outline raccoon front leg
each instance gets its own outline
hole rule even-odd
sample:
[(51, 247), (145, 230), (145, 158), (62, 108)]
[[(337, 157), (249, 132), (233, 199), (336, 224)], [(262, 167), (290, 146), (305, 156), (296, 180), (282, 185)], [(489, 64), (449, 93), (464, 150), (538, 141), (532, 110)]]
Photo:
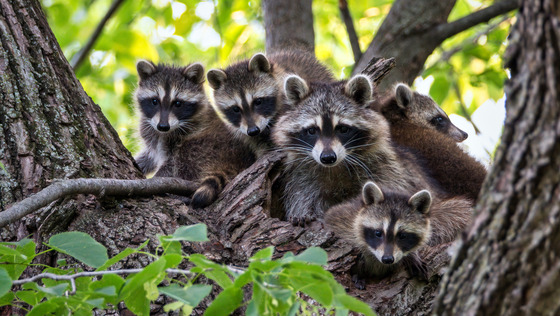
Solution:
[(158, 164), (155, 158), (150, 152), (149, 150), (143, 150), (139, 155), (135, 157), (135, 159), (143, 174), (148, 174), (156, 170), (158, 166)]
[(303, 181), (295, 184), (294, 181), (288, 181), (285, 192), (284, 199), (286, 210), (286, 220), (298, 226), (304, 226), (317, 219), (318, 218), (323, 216), (324, 211), (322, 208), (322, 202), (319, 197), (319, 193), (310, 185), (306, 185)]

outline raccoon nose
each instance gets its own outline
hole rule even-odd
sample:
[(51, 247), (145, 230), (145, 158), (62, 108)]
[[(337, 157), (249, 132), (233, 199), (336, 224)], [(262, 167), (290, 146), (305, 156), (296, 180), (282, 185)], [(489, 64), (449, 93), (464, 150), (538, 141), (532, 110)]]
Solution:
[(328, 165), (333, 164), (336, 162), (337, 158), (336, 154), (332, 151), (328, 152), (322, 152), (320, 156), (320, 158), (321, 162)]
[(160, 122), (157, 126), (157, 128), (159, 131), (166, 132), (170, 130), (170, 125), (167, 123), (162, 123)]
[(392, 264), (394, 261), (394, 257), (389, 255), (384, 255), (382, 258), (382, 263), (387, 264)]
[(260, 129), (256, 126), (252, 126), (254, 127), (249, 127), (247, 131), (247, 134), (250, 136), (255, 136), (259, 134), (260, 133)]
[(467, 133), (463, 131), (461, 131), (462, 138), (461, 141), (463, 141), (467, 139), (468, 137), (468, 133)]

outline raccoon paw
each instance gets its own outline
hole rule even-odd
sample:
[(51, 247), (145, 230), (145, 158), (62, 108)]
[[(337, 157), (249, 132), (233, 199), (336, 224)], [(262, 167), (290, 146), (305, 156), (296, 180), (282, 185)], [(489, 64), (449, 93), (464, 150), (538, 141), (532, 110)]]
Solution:
[(352, 281), (353, 281), (356, 288), (360, 290), (364, 290), (366, 286), (366, 279), (359, 277), (358, 274), (354, 274), (353, 276), (352, 274)]
[(214, 202), (216, 198), (214, 194), (204, 188), (199, 188), (194, 194), (191, 201), (191, 207), (196, 208), (194, 209), (204, 208), (208, 206)]
[(306, 215), (304, 216), (298, 216), (300, 217), (293, 216), (289, 216), (286, 220), (290, 222), (295, 226), (305, 227), (317, 219), (317, 217), (313, 215)]

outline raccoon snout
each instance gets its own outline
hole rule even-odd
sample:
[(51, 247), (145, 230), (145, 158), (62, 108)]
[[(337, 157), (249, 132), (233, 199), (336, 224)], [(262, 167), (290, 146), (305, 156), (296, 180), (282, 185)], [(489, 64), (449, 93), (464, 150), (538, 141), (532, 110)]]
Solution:
[(169, 123), (160, 123), (162, 122), (158, 123), (157, 127), (158, 131), (165, 132), (169, 131), (170, 130), (170, 126)]
[(383, 264), (392, 264), (394, 261), (394, 257), (390, 255), (384, 255), (381, 260)]
[(257, 136), (260, 132), (260, 131), (259, 127), (255, 126), (251, 127), (250, 126), (247, 130), (247, 134), (250, 136)]
[(322, 152), (320, 156), (320, 159), (323, 164), (329, 165), (333, 164), (337, 161), (337, 157), (335, 152), (333, 151), (328, 151), (326, 152)]

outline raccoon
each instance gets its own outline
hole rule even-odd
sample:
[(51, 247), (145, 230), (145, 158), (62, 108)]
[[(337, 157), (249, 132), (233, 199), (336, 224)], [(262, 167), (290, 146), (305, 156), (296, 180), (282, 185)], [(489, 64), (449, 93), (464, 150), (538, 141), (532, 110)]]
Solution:
[(404, 265), (412, 275), (427, 279), (426, 270), (416, 251), (427, 244), (430, 239), (431, 232), (430, 207), (432, 200), (431, 194), (426, 190), (422, 190), (412, 195), (388, 191), (384, 192), (373, 182), (367, 182), (363, 187), (361, 196), (350, 201), (333, 207), (326, 212), (325, 219), (327, 226), (336, 234), (361, 251), (363, 261), (359, 263), (358, 278), (371, 277), (383, 277), (393, 272)]
[(449, 196), (464, 196), (473, 201), (477, 200), (480, 191), (487, 174), (486, 168), (479, 162), (461, 149), (456, 142), (440, 132), (432, 128), (426, 127), (403, 121), (397, 124), (391, 126), (391, 136), (393, 140), (400, 145), (407, 148), (421, 165), (430, 178), (437, 182), (440, 188)]
[(353, 246), (361, 250), (363, 260), (358, 265), (358, 280), (365, 277), (382, 277), (393, 272), (399, 267), (404, 266), (410, 274), (427, 280), (426, 268), (416, 252), (424, 247), (434, 246), (439, 244), (453, 241), (469, 225), (473, 214), (471, 203), (468, 199), (454, 198), (443, 200), (434, 199), (428, 190), (422, 190), (412, 195), (401, 192), (382, 190), (373, 182), (368, 182), (363, 186), (361, 195), (354, 199), (331, 208), (326, 212), (325, 219), (326, 224), (335, 234), (349, 242)]
[(274, 124), (278, 114), (283, 111), (282, 86), (284, 78), (289, 74), (293, 73), (298, 74), (307, 80), (314, 80), (327, 82), (333, 81), (333, 77), (326, 67), (319, 63), (313, 55), (301, 50), (293, 50), (274, 53), (267, 56), (259, 53), (254, 55), (251, 59), (239, 62), (224, 69), (213, 69), (208, 72), (207, 77), (213, 92), (216, 109), (233, 135), (247, 143), (258, 156), (264, 154), (272, 145), (270, 138), (271, 128)]
[[(283, 202), (287, 219), (295, 224), (303, 225), (312, 220), (322, 217), (326, 209), (358, 194), (363, 183), (370, 179), (384, 186), (395, 190), (410, 191), (420, 188), (432, 188), (423, 172), (408, 155), (398, 153), (390, 142), (388, 122), (379, 114), (371, 109), (372, 97), (372, 85), (368, 77), (359, 74), (347, 81), (332, 83), (309, 83), (297, 76), (291, 75), (285, 81), (285, 97), (291, 108), (279, 118), (272, 135), (275, 144), (280, 151), (288, 152), (283, 174)], [(402, 167), (401, 160), (405, 161), (407, 168)]]
[(255, 157), (248, 146), (231, 136), (213, 110), (209, 106), (204, 113), (206, 124), (194, 133), (183, 136), (170, 153), (169, 158), (155, 176), (177, 177), (197, 182), (201, 184), (192, 197), (190, 205), (194, 208), (204, 208), (215, 201), (222, 190), (235, 176), (250, 166), (255, 161)]
[(407, 122), (419, 126), (434, 129), (458, 142), (461, 142), (468, 138), (468, 134), (460, 129), (452, 123), (447, 115), (432, 98), (413, 91), (405, 84), (400, 83), (395, 86), (394, 94), (384, 98), (382, 102), (376, 104), (375, 109), (382, 113), (392, 126)]
[(203, 89), (204, 75), (204, 67), (197, 62), (184, 67), (169, 66), (160, 64), (156, 65), (149, 61), (142, 60), (137, 63), (137, 70), (139, 77), (139, 81), (135, 96), (140, 116), (139, 132), (144, 144), (144, 149), (135, 158), (142, 172), (146, 174), (156, 171), (164, 163), (170, 148), (180, 137), (198, 129), (204, 120), (203, 115), (199, 115), (201, 110), (208, 107), (208, 102)]

